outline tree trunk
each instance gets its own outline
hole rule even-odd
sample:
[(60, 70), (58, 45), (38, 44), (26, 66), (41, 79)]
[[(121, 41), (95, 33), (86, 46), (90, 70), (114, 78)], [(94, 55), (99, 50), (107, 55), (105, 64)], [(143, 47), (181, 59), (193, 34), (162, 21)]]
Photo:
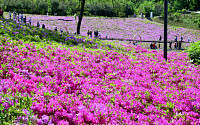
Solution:
[(78, 17), (78, 21), (77, 30), (77, 34), (80, 34), (81, 20), (82, 22), (83, 14), (84, 10), (85, 0), (81, 0), (81, 4), (82, 2), (81, 6), (80, 15)]
[(186, 9), (190, 10), (190, 0), (187, 0), (187, 2), (188, 8)]

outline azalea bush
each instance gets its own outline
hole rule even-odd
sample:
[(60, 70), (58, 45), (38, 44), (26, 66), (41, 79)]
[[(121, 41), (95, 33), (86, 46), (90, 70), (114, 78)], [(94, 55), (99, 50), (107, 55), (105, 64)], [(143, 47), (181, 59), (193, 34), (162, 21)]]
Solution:
[[(199, 99), (200, 67), (188, 63), (189, 59), (186, 53), (180, 53), (172, 52), (168, 54), (168, 61), (166, 62), (161, 52), (155, 51), (149, 51), (139, 46), (123, 45), (122, 47), (124, 54), (120, 51), (96, 50), (72, 48), (68, 48), (58, 43), (52, 45), (40, 42), (34, 43), (27, 41), (15, 40), (5, 37), (0, 37), (0, 52), (2, 56), (0, 58), (0, 82), (2, 98), (1, 105), (1, 111), (8, 109), (6, 114), (12, 114), (12, 120), (5, 120), (3, 116), (4, 122), (20, 124), (59, 124), (57, 125), (77, 124), (133, 124), (199, 124), (200, 115)], [(5, 104), (7, 97), (10, 105)], [(13, 108), (19, 109), (14, 113)]]
[[(58, 32), (53, 31), (48, 29), (43, 29), (33, 26), (26, 26), (26, 25), (11, 21), (7, 20), (5, 22), (1, 21), (0, 24), (1, 28), (0, 30), (0, 34), (1, 34), (13, 40), (18, 40), (34, 42), (39, 42), (43, 41), (44, 42), (51, 43), (55, 42), (60, 43), (69, 47), (70, 46), (83, 46), (86, 48), (100, 49), (101, 48), (110, 50), (112, 48), (110, 44), (97, 39), (84, 37), (71, 35), (72, 34), (63, 33), (63, 35), (62, 35)], [(113, 45), (112, 45), (113, 47), (115, 46)]]
[(55, 41), (61, 43), (59, 42), (65, 43), (69, 45), (71, 43), (75, 45), (76, 45), (83, 42), (83, 39), (79, 39), (71, 35), (64, 33), (62, 35), (57, 32), (46, 29), (42, 29), (32, 26), (32, 27), (24, 25), (24, 24), (17, 23), (15, 22), (5, 21), (0, 23), (1, 28), (0, 33), (4, 35), (11, 36), (11, 37), (13, 40), (17, 40), (22, 39), (20, 40), (28, 41), (29, 40), (34, 42), (49, 41)]
[(197, 42), (193, 43), (192, 44), (191, 46), (188, 50), (190, 59), (194, 62), (198, 64), (200, 64), (200, 41)]

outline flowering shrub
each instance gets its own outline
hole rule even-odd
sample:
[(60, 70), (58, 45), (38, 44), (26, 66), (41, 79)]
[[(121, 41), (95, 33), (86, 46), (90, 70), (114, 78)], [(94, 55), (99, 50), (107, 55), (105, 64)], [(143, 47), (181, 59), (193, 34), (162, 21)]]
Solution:
[[(199, 102), (200, 74), (200, 67), (188, 63), (189, 58), (186, 53), (180, 53), (172, 52), (168, 54), (168, 61), (166, 62), (161, 52), (155, 51), (149, 51), (139, 46), (123, 45), (123, 53), (115, 51), (99, 51), (84, 50), (80, 51), (76, 49), (72, 50), (62, 46), (58, 47), (48, 45), (45, 43), (34, 43), (18, 41), (4, 37), (0, 39), (0, 66), (1, 92), (2, 96), (1, 100), (5, 100), (7, 94), (11, 98), (18, 97), (21, 92), (23, 103), (16, 102), (24, 106), (15, 106), (15, 102), (9, 104), (5, 101), (0, 101), (1, 111), (12, 111), (13, 107), (20, 109), (18, 114), (11, 114), (15, 117), (20, 117), (24, 120), (19, 121), (13, 117), (11, 122), (28, 124), (28, 122), (32, 124), (64, 124), (62, 125), (72, 124), (127, 124), (200, 124), (200, 106)], [(30, 98), (29, 104), (25, 105), (27, 101), (26, 97)], [(28, 113), (33, 114), (25, 117)]]
[[(9, 36), (14, 40), (18, 40), (20, 39), (26, 41), (38, 42), (43, 41), (49, 40), (50, 41), (55, 41), (60, 43), (60, 42), (64, 43), (68, 45), (72, 44), (76, 45), (82, 43), (83, 43), (83, 39), (79, 39), (73, 36), (74, 35), (69, 36), (69, 35), (65, 33), (62, 35), (61, 35), (57, 32), (52, 31), (50, 30), (44, 29), (40, 29), (36, 27), (29, 27), (22, 24), (21, 24), (14, 22), (0, 22), (1, 30), (0, 29), (0, 34), (3, 34)], [(13, 32), (10, 32), (11, 31)]]
[(192, 61), (198, 64), (200, 64), (200, 41), (193, 43), (192, 44), (188, 51), (189, 52), (189, 56)]

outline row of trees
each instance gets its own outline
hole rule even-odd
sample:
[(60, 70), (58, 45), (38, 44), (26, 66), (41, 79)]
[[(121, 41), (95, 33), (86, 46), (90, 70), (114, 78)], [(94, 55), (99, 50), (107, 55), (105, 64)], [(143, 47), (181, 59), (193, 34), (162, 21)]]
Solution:
[[(163, 13), (164, 7), (164, 0), (86, 0), (85, 3), (84, 10), (84, 14), (87, 15), (107, 16), (111, 17), (112, 16), (126, 17), (129, 15), (144, 13), (149, 13), (150, 11), (154, 12), (154, 15), (160, 15)], [(48, 12), (51, 14), (57, 13), (59, 15), (71, 15), (76, 13), (80, 13), (81, 5), (81, 1), (83, 0), (0, 0), (1, 4), (5, 11), (14, 10), (16, 10), (22, 12), (36, 14), (45, 14)], [(193, 10), (200, 10), (200, 0), (168, 0), (169, 2), (169, 13), (178, 12), (176, 11), (184, 9)]]
[(63, 1), (57, 0), (1, 0), (1, 7), (6, 11), (17, 11), (21, 13), (21, 12), (33, 14), (46, 14), (48, 11), (48, 13), (54, 15), (52, 14), (57, 13), (59, 15), (70, 15), (79, 11), (79, 5), (77, 4), (79, 0), (61, 0)]

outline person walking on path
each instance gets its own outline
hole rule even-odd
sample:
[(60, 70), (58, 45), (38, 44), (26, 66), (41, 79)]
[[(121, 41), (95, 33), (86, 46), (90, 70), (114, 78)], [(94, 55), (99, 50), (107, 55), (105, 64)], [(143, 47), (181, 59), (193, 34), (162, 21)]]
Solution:
[(188, 44), (190, 42), (190, 38), (188, 36)]
[(90, 36), (92, 39), (92, 31), (90, 31)]
[(99, 34), (98, 32), (99, 35), (100, 40), (101, 38), (101, 32), (99, 30)]
[(37, 22), (37, 26), (39, 29), (40, 25), (39, 22)]
[(19, 14), (18, 12), (17, 19), (19, 23)]
[(160, 43), (158, 43), (158, 47), (160, 50)]
[(157, 49), (157, 43), (155, 41), (155, 49)]
[(15, 11), (13, 11), (13, 21), (15, 21)]
[(29, 21), (30, 27), (31, 25), (31, 18), (30, 16)]
[(160, 48), (160, 43), (162, 39), (162, 36), (160, 35), (158, 46), (159, 50)]
[(176, 43), (174, 47), (175, 47), (176, 50), (178, 45), (177, 36), (175, 36), (175, 37), (175, 43)]
[(26, 17), (25, 15), (24, 20), (23, 18), (25, 25), (26, 23)]
[(179, 50), (181, 50), (181, 46), (183, 41), (183, 37), (181, 35), (181, 41), (179, 43)]
[(170, 41), (169, 46), (170, 50), (172, 50), (172, 41)]
[(42, 29), (45, 29), (45, 25), (43, 23), (42, 25)]
[(153, 43), (153, 49), (156, 49), (156, 45), (157, 44)]
[(15, 10), (13, 13), (13, 20), (16, 21), (17, 19), (17, 12)]
[(89, 29), (87, 32), (88, 37), (90, 34)]
[(61, 35), (63, 35), (63, 30), (64, 29), (60, 28)]
[(176, 42), (174, 42), (174, 49), (176, 49), (176, 46), (177, 48)]
[(9, 16), (11, 21), (11, 12), (9, 10)]
[(23, 16), (22, 12), (20, 16), (21, 20), (21, 23), (23, 23)]
[(150, 49), (153, 49), (153, 44), (151, 42), (150, 46)]
[(162, 38), (162, 36), (160, 34), (159, 42), (161, 42)]

